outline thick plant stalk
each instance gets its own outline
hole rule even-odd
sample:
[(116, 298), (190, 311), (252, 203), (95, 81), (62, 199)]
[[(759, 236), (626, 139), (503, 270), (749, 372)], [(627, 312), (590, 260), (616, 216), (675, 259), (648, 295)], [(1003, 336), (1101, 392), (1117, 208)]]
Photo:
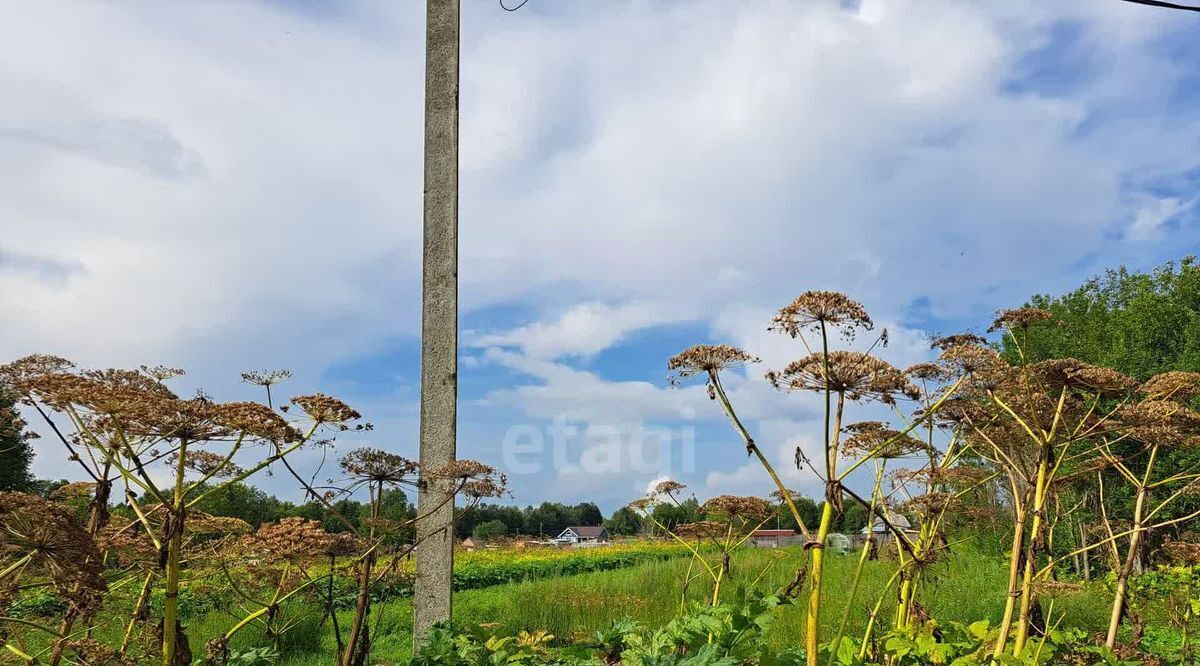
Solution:
[(377, 490), (371, 487), (372, 523), (369, 534), (370, 549), (363, 556), (360, 564), (358, 597), (354, 616), (347, 635), (346, 648), (342, 661), (342, 666), (361, 666), (366, 663), (370, 642), (367, 622), (370, 611), (370, 588), (373, 566), (376, 558), (375, 525), (379, 517), (382, 483)]
[[(824, 579), (824, 551), (832, 523), (835, 502), (841, 487), (838, 481), (836, 465), (845, 396), (839, 392), (837, 400), (836, 413), (830, 430), (828, 424), (829, 415), (827, 412), (826, 476), (827, 474), (826, 497), (816, 540), (811, 549), (810, 588), (806, 622), (806, 652), (809, 666), (819, 666), (819, 638), (821, 599)], [(828, 378), (828, 355), (826, 351), (825, 371)]]
[[(825, 666), (834, 666), (838, 648), (845, 633), (853, 605), (856, 599), (861, 583), (862, 574), (872, 546), (872, 541), (868, 538), (863, 544), (852, 581), (851, 588), (837, 632), (831, 644), (830, 653)], [(878, 465), (871, 500), (871, 505), (868, 515), (868, 519), (873, 515), (879, 495), (885, 465)]]
[(1024, 509), (1024, 500), (1014, 497), (1015, 511), (1014, 529), (1010, 554), (1009, 578), (1004, 612), (998, 633), (996, 645), (993, 651), (993, 658), (997, 659), (1004, 653), (1012, 623), (1018, 591), (1018, 579), (1020, 574), (1025, 531), (1026, 513)]
[(810, 593), (807, 607), (806, 628), (806, 652), (808, 656), (808, 663), (812, 666), (819, 663), (819, 620), (823, 579), (824, 545), (829, 533), (832, 520), (833, 504), (827, 499), (824, 504), (815, 544), (811, 550), (810, 585)]
[(1026, 545), (1022, 578), (1018, 622), (1014, 641), (1013, 654), (1018, 656), (1022, 653), (1029, 634), (1029, 619), (1033, 595), (1033, 575), (1035, 552), (1035, 547), (1042, 521), (1042, 516), (1045, 510), (1047, 495), (1048, 462), (1043, 456), (1043, 461), (1039, 465), (1035, 489), (1030, 539)]
[(151, 584), (154, 574), (153, 572), (149, 572), (146, 577), (135, 603), (134, 608), (124, 634), (119, 652), (124, 653), (128, 647), (133, 634), (134, 629), (137, 623), (141, 618), (142, 612), (149, 598)]
[(167, 515), (169, 526), (167, 547), (168, 551), (165, 566), (166, 579), (164, 600), (163, 625), (162, 666), (175, 666), (177, 648), (178, 618), (178, 602), (183, 534), (184, 530), (184, 480), (186, 472), (185, 464), (187, 448), (187, 441), (181, 441), (176, 464), (173, 502)]
[(1142, 539), (1145, 506), (1148, 494), (1148, 483), (1157, 453), (1157, 447), (1153, 447), (1151, 451), (1145, 474), (1136, 494), (1132, 526), (1127, 553), (1117, 577), (1109, 625), (1106, 636), (1106, 645), (1110, 648), (1115, 646), (1117, 635), (1127, 603), (1129, 579), (1133, 571)]

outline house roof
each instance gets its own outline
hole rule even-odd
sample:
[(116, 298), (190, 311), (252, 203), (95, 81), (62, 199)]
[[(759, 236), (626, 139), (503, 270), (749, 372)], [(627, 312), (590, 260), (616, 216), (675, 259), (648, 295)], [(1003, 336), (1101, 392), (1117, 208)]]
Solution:
[[(910, 530), (914, 529), (911, 523), (904, 515), (889, 511), (887, 514), (888, 521), (896, 528), (902, 530)], [(874, 516), (872, 522), (872, 531), (875, 533), (884, 533), (889, 531), (887, 526), (878, 516)], [(868, 530), (865, 526), (861, 532), (866, 533)]]
[(606, 529), (602, 526), (568, 526), (564, 532), (568, 530), (583, 538), (598, 538), (607, 534)]
[(756, 538), (769, 537), (786, 537), (795, 536), (796, 534), (795, 530), (775, 529), (763, 529), (759, 530), (755, 530), (751, 536)]

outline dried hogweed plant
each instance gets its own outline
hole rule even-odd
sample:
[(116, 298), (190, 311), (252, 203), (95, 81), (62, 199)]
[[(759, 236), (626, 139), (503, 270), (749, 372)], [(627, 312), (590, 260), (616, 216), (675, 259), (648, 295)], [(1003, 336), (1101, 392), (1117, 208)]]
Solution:
[[(1050, 312), (1034, 308), (1001, 311), (991, 329), (1002, 332), (1016, 362), (1010, 363), (989, 349), (974, 345), (950, 346), (942, 352), (943, 361), (961, 368), (972, 368), (974, 375), (960, 393), (956, 407), (964, 438), (1006, 478), (1014, 525), (1010, 556), (1008, 595), (993, 654), (998, 659), (1008, 652), (1017, 657), (1025, 656), (1032, 630), (1036, 631), (1041, 613), (1036, 592), (1061, 561), (1101, 547), (1115, 549), (1126, 539), (1133, 554), (1146, 531), (1196, 516), (1152, 522), (1156, 514), (1180, 495), (1168, 492), (1162, 503), (1148, 507), (1150, 494), (1164, 485), (1182, 485), (1196, 477), (1191, 472), (1155, 479), (1155, 461), (1163, 447), (1187, 445), (1195, 432), (1186, 417), (1175, 421), (1183, 406), (1163, 400), (1160, 391), (1173, 385), (1185, 393), (1189, 390), (1168, 378), (1155, 378), (1139, 389), (1138, 382), (1116, 371), (1067, 358), (1030, 362), (1028, 347), (1041, 327), (1056, 325)], [(1113, 529), (1113, 522), (1106, 519), (1108, 535), (1062, 556), (1053, 555), (1053, 527), (1061, 515), (1064, 496), (1078, 479), (1097, 474), (1103, 511), (1103, 473), (1107, 468), (1131, 485), (1137, 498), (1128, 529)], [(1112, 648), (1123, 611), (1129, 571), (1118, 575), (1113, 614), (1106, 640)], [(1134, 473), (1133, 459), (1142, 473)]]
[(711, 592), (707, 597), (709, 605), (716, 607), (720, 602), (720, 593), (723, 585), (731, 575), (732, 554), (746, 543), (758, 529), (775, 516), (775, 510), (768, 501), (755, 497), (723, 495), (705, 501), (700, 507), (705, 516), (704, 520), (674, 525), (665, 524), (655, 516), (654, 507), (664, 503), (679, 505), (678, 495), (687, 486), (671, 480), (664, 480), (651, 489), (647, 495), (632, 502), (628, 506), (668, 537), (685, 546), (692, 555), (683, 581), (680, 604), (680, 614), (686, 612), (688, 592), (693, 582), (704, 575), (712, 582)]
[[(183, 374), (179, 369), (146, 366), (139, 370), (79, 370), (65, 360), (34, 355), (3, 367), (2, 375), (46, 421), (75, 460), (80, 461), (96, 485), (89, 531), (96, 538), (108, 523), (106, 494), (119, 486), (135, 519), (124, 528), (126, 538), (137, 532), (158, 551), (156, 571), (146, 576), (146, 589), (159, 589), (163, 596), (160, 655), (163, 666), (191, 663), (191, 651), (180, 622), (178, 601), (188, 536), (212, 529), (231, 529), (229, 521), (209, 520), (194, 511), (197, 504), (217, 490), (262, 471), (309, 442), (321, 428), (345, 429), (355, 413), (339, 401), (319, 395), (295, 398), (305, 416), (288, 421), (266, 405), (248, 402), (219, 403), (206, 396), (179, 397), (165, 382)], [(245, 468), (233, 461), (255, 443), (267, 443), (275, 448)], [(60, 646), (51, 660), (55, 664), (61, 653)], [(63, 623), (69, 630), (71, 614)]]
[[(273, 558), (285, 569), (275, 576), (279, 582), (270, 598), (251, 601), (255, 608), (219, 644), (210, 646), (210, 652), (222, 652), (232, 634), (252, 620), (270, 624), (278, 615), (279, 606), (290, 597), (305, 590), (318, 590), (324, 580), (325, 615), (322, 622), (329, 621), (336, 640), (336, 662), (341, 666), (361, 666), (370, 663), (373, 631), (369, 621), (376, 604), (371, 594), (375, 585), (389, 576), (397, 576), (398, 563), (420, 545), (418, 540), (402, 541), (414, 533), (413, 526), (429, 513), (396, 519), (383, 515), (385, 492), (401, 490), (414, 492), (425, 484), (436, 483), (447, 490), (436, 510), (456, 497), (464, 497), (468, 504), (455, 516), (458, 521), (483, 499), (505, 496), (508, 478), (492, 467), (474, 460), (457, 460), (435, 469), (422, 468), (416, 461), (377, 448), (357, 447), (338, 460), (342, 478), (319, 487), (282, 459), (283, 466), (310, 499), (323, 507), (327, 515), (345, 530), (336, 536), (324, 534), (311, 522), (291, 521), (246, 541), (247, 546), (263, 549), (264, 540), (293, 542), (295, 555), (285, 559)], [(292, 403), (314, 420), (337, 424), (339, 430), (348, 430), (362, 415), (340, 401), (320, 393), (293, 399)], [(333, 578), (338, 556), (350, 558), (356, 581), (354, 613), (348, 626), (342, 627), (335, 612)], [(366, 493), (369, 514), (361, 524), (340, 512), (337, 501)], [(290, 376), (282, 372), (244, 373), (243, 380), (264, 387), (270, 401), (270, 386)], [(323, 578), (313, 575), (302, 562), (305, 555), (327, 557), (329, 574)], [(298, 575), (289, 589), (286, 573), (294, 570)], [(390, 557), (391, 566), (379, 567), (383, 555)], [(371, 431), (369, 423), (353, 428)]]
[[(852, 492), (843, 483), (847, 476), (871, 461), (879, 461), (897, 454), (911, 455), (925, 448), (909, 435), (920, 423), (914, 419), (903, 429), (890, 429), (883, 426), (850, 433), (848, 449), (842, 438), (846, 402), (873, 402), (896, 408), (900, 400), (918, 400), (923, 394), (906, 374), (868, 352), (829, 349), (833, 334), (852, 341), (860, 332), (873, 330), (874, 324), (862, 304), (836, 292), (813, 291), (802, 294), (773, 318), (770, 329), (800, 341), (808, 354), (778, 371), (767, 372), (767, 380), (779, 390), (813, 392), (825, 397), (825, 429), (822, 449), (823, 461), (815, 465), (797, 448), (797, 464), (807, 463), (825, 485), (825, 500), (815, 534), (804, 522), (788, 490), (735, 411), (722, 381), (722, 372), (757, 360), (746, 352), (727, 346), (697, 346), (672, 358), (667, 366), (681, 379), (698, 375), (706, 378), (710, 397), (718, 402), (742, 440), (747, 451), (758, 458), (807, 541), (811, 555), (808, 574), (809, 592), (805, 647), (810, 666), (818, 664), (820, 639), (818, 632), (824, 574), (824, 550), (835, 514), (842, 511), (844, 495), (860, 503), (889, 527), (906, 546), (911, 546), (901, 531), (894, 526), (873, 492), (870, 501)], [(927, 420), (959, 388), (960, 377), (924, 407)], [(885, 330), (870, 348), (887, 341)], [(950, 372), (941, 368), (928, 371), (930, 376)]]

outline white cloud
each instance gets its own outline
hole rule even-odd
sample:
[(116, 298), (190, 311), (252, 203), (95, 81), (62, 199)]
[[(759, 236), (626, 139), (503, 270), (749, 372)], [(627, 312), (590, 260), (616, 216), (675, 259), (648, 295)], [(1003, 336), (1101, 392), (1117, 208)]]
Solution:
[[(1149, 187), (1200, 167), (1200, 119), (1174, 110), (1191, 73), (1160, 46), (1185, 30), (1172, 16), (1119, 3), (863, 1), (850, 10), (835, 1), (779, 2), (606, 3), (506, 14), (493, 5), (464, 8), (460, 275), (464, 316), (507, 304), (551, 314), (509, 332), (479, 323), (482, 361), (506, 364), (537, 382), (491, 393), (488, 400), (545, 419), (562, 413), (586, 422), (629, 424), (671, 418), (706, 401), (698, 387), (674, 391), (646, 382), (613, 382), (571, 366), (649, 326), (695, 320), (763, 356), (768, 366), (800, 355), (792, 342), (764, 333), (765, 314), (807, 288), (836, 288), (864, 301), (880, 321), (899, 321), (906, 303), (922, 296), (941, 317), (970, 317), (1069, 281), (1062, 267), (1090, 254), (1103, 261), (1126, 252), (1112, 246), (1112, 225), (1131, 220), (1128, 238), (1155, 238), (1167, 249), (1184, 200)], [(307, 390), (329, 366), (419, 331), (422, 41), (420, 3), (348, 3), (326, 13), (244, 2), (219, 4), (27, 3), (0, 12), (0, 310), (0, 359), (43, 350), (93, 364), (160, 362), (192, 367), (197, 383), (218, 388), (248, 367), (288, 366)], [(748, 419), (803, 418), (804, 402), (766, 390), (755, 367), (729, 383)], [(1039, 67), (1062, 67), (1051, 37), (1066, 23), (1078, 34), (1071, 47), (1091, 66), (1053, 72), (1065, 85), (1040, 85)], [(886, 356), (899, 366), (921, 357), (919, 334), (890, 325), (893, 343)], [(412, 441), (408, 417), (380, 436)], [(464, 376), (486, 365), (464, 360)]]
[(564, 356), (591, 356), (621, 342), (629, 333), (656, 325), (677, 322), (687, 318), (676, 305), (669, 302), (636, 302), (613, 305), (597, 302), (586, 302), (574, 305), (553, 320), (534, 322), (505, 332), (481, 334), (467, 340), (467, 345), (475, 347), (518, 347), (524, 354), (541, 359), (554, 359)]
[(1196, 203), (1195, 199), (1185, 201), (1178, 197), (1163, 197), (1159, 198), (1147, 197), (1137, 210), (1126, 236), (1133, 240), (1145, 240), (1161, 238), (1164, 225), (1191, 209)]

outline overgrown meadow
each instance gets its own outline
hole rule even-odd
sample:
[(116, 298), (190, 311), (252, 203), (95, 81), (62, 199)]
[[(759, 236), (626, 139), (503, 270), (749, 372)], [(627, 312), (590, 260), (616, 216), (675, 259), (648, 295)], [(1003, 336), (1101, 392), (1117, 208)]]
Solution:
[[(262, 387), (263, 401), (222, 403), (209, 395), (179, 396), (170, 387), (181, 371), (169, 368), (89, 370), (52, 356), (25, 357), (0, 369), (0, 381), (20, 407), (4, 413), (9, 437), (21, 439), (26, 419), (40, 421), (38, 447), (60, 447), (78, 465), (79, 481), (46, 493), (0, 492), (0, 637), (4, 664), (337, 664), (722, 664), (889, 664), (1194, 663), (1200, 546), (1189, 530), (1199, 513), (1200, 461), (1191, 453), (1200, 442), (1200, 373), (1174, 369), (1142, 376), (1064, 356), (1046, 356), (1067, 325), (1051, 308), (1027, 307), (999, 312), (988, 337), (967, 333), (931, 339), (934, 360), (901, 370), (876, 355), (888, 341), (861, 304), (841, 293), (803, 292), (764, 325), (795, 343), (797, 361), (765, 369), (752, 352), (723, 345), (693, 346), (666, 360), (674, 382), (704, 384), (713, 409), (729, 422), (727, 454), (762, 466), (759, 495), (699, 498), (695, 519), (667, 521), (662, 510), (695, 500), (684, 484), (667, 480), (628, 505), (623, 520), (635, 520), (641, 535), (590, 549), (534, 548), (512, 542), (458, 553), (454, 625), (435, 628), (414, 652), (410, 597), (422, 515), (390, 512), (387, 501), (396, 489), (433, 491), (468, 515), (481, 501), (506, 495), (504, 471), (466, 459), (432, 470), (392, 451), (353, 447), (354, 434), (371, 428), (354, 408), (324, 393), (276, 400), (286, 373), (248, 373), (243, 379)], [(824, 489), (816, 504), (787, 487), (723, 383), (733, 371), (759, 374), (779, 392), (814, 395), (825, 411), (819, 456), (797, 453), (795, 463)], [(236, 517), (204, 512), (205, 498), (268, 471), (292, 479), (318, 511), (256, 526)], [(324, 482), (294, 461), (297, 450), (331, 446), (340, 439), (337, 477)], [(850, 552), (834, 548), (835, 525), (852, 509), (868, 517), (874, 537), (855, 539)], [(800, 542), (776, 549), (751, 548), (754, 531), (777, 526), (782, 515)], [(360, 497), (366, 515), (347, 516), (346, 500)]]

